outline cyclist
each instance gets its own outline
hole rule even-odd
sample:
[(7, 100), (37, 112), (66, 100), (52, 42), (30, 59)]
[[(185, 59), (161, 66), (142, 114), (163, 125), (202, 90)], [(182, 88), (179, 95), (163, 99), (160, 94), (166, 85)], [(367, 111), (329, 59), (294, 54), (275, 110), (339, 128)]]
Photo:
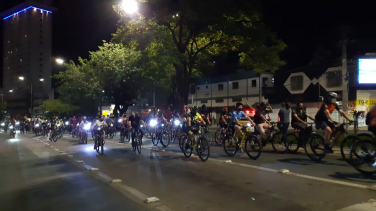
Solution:
[[(102, 116), (97, 120), (96, 120), (92, 127), (92, 129), (95, 135), (96, 134), (102, 135), (103, 141), (103, 145), (104, 143), (104, 139), (105, 135), (104, 126), (107, 126), (106, 122), (104, 120), (104, 116)], [(97, 145), (96, 141), (94, 145), (94, 150), (96, 150), (97, 146)], [(100, 128), (100, 130), (97, 129)]]
[(231, 121), (231, 127), (233, 131), (233, 135), (235, 132), (235, 136), (236, 136), (243, 133), (241, 130), (242, 128), (240, 124), (239, 125), (239, 120), (242, 118), (244, 118), (250, 121), (253, 126), (254, 124), (254, 123), (243, 111), (243, 104), (239, 102), (237, 103), (236, 104), (236, 109), (237, 110), (233, 111)]
[(57, 123), (56, 117), (54, 116), (53, 116), (51, 121), (48, 125), (49, 136), (49, 140), (53, 139), (52, 138), (51, 135), (52, 137), (52, 133), (55, 128), (55, 127)]
[(324, 149), (327, 153), (333, 153), (333, 150), (329, 147), (330, 141), (330, 140), (335, 132), (335, 125), (339, 123), (335, 122), (331, 116), (332, 112), (336, 109), (339, 113), (342, 116), (349, 121), (352, 122), (349, 118), (338, 105), (336, 102), (337, 94), (334, 92), (329, 92), (324, 96), (324, 101), (319, 108), (315, 117), (315, 121), (316, 129), (320, 129), (324, 131), (325, 132), (325, 136), (324, 138), (325, 142)]
[(307, 118), (308, 118), (314, 121), (315, 119), (308, 114), (303, 108), (304, 108), (303, 103), (297, 103), (297, 105), (296, 109), (292, 111), (292, 116), (291, 123), (293, 128), (297, 128), (298, 129), (302, 132), (304, 132), (307, 127)]
[[(121, 131), (121, 136), (122, 134), (123, 132), (124, 134), (125, 135), (123, 136), (128, 137), (128, 118), (125, 114), (122, 116)], [(120, 143), (124, 143), (124, 141), (120, 141)]]
[(195, 127), (200, 124), (201, 124), (205, 125), (205, 121), (203, 120), (201, 116), (197, 111), (198, 111), (198, 107), (197, 106), (193, 106), (191, 110), (187, 115), (188, 128), (188, 138), (191, 139), (193, 138), (195, 132), (196, 134), (199, 129), (198, 127)]
[(144, 132), (142, 128), (140, 127), (140, 123), (143, 124), (144, 127), (146, 127), (145, 123), (140, 117), (140, 116), (135, 114), (135, 112), (132, 112), (131, 117), (130, 115), (128, 123), (129, 125), (129, 129), (131, 129), (132, 133), (132, 147), (134, 152), (136, 150), (136, 146), (134, 140), (137, 131), (139, 131), (141, 134), (141, 145), (142, 143), (142, 138), (144, 134)]
[(205, 104), (203, 104), (201, 108), (201, 114), (203, 121), (204, 119), (205, 125), (205, 132), (208, 133), (208, 127), (211, 123), (208, 117), (208, 114), (209, 112)]
[(278, 115), (280, 121), (278, 122), (281, 124), (279, 128), (284, 135), (288, 134), (287, 133), (288, 128), (290, 123), (290, 103), (288, 102), (282, 102), (281, 105), (282, 107), (279, 112)]
[[(259, 140), (260, 138), (260, 143), (262, 143), (262, 138), (264, 137), (265, 133), (265, 129), (270, 129), (271, 127), (269, 120), (266, 118), (266, 114), (273, 113), (273, 111), (272, 107), (264, 102), (261, 102), (257, 107), (255, 117), (254, 116), (256, 125), (257, 124), (256, 128), (258, 129), (260, 133)], [(253, 109), (253, 107), (250, 108)], [(271, 134), (272, 136), (272, 133)]]
[(84, 129), (84, 125), (88, 122), (87, 119), (87, 118), (85, 115), (82, 119), (81, 123), (80, 121), (79, 131), (80, 137), (83, 137), (83, 133), (85, 133)]
[[(373, 106), (368, 112), (366, 116), (366, 123), (368, 126), (368, 131), (372, 132), (376, 137), (376, 106)], [(376, 162), (375, 163), (376, 165)]]
[(224, 107), (223, 112), (222, 110), (221, 115), (219, 120), (219, 124), (222, 130), (225, 130), (230, 122), (231, 122), (231, 116), (232, 116), (230, 112), (229, 112), (227, 107)]
[(168, 123), (168, 122), (165, 118), (162, 111), (158, 112), (156, 119), (157, 121), (157, 125), (160, 126), (164, 123), (166, 126)]
[(77, 120), (75, 116), (74, 115), (71, 121), (72, 127), (76, 127), (77, 123)]

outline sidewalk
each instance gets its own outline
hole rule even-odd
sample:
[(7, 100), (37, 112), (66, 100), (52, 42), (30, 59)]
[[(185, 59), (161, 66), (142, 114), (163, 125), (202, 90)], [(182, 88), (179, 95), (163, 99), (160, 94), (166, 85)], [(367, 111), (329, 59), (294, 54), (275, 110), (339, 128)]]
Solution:
[[(147, 208), (127, 198), (110, 186), (96, 179), (86, 172), (71, 164), (59, 156), (51, 156), (52, 153), (35, 144), (36, 142), (28, 138), (9, 140), (0, 133), (0, 167), (1, 171), (0, 178), (0, 211), (28, 210), (49, 211), (96, 210), (101, 211), (106, 210), (117, 211), (124, 210), (135, 211), (148, 210)], [(35, 148), (29, 146), (34, 144)]]

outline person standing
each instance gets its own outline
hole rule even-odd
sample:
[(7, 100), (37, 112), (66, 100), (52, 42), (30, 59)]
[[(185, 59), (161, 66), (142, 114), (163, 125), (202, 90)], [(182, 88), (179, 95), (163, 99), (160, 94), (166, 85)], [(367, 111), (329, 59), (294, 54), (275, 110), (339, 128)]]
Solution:
[(287, 131), (290, 124), (290, 103), (288, 102), (282, 102), (281, 104), (282, 108), (280, 109), (278, 114), (279, 118), (279, 128), (284, 135), (287, 135)]

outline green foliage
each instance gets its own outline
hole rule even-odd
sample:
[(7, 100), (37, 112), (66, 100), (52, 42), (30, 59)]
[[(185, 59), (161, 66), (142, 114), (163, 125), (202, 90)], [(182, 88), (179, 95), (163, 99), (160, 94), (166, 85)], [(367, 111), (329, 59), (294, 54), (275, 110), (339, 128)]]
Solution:
[(67, 103), (63, 103), (59, 100), (54, 100), (50, 101), (44, 101), (40, 108), (43, 113), (44, 114), (49, 118), (54, 117), (52, 116), (57, 116), (61, 117), (66, 116), (71, 116), (78, 108), (78, 107), (71, 105)]

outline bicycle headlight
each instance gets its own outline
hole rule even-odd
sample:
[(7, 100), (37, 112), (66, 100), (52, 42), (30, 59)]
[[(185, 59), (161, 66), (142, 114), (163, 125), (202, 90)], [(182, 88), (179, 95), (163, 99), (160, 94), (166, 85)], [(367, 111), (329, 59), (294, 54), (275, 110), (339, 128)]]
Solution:
[(251, 123), (247, 123), (246, 125), (247, 127), (251, 127)]
[(150, 122), (150, 126), (154, 127), (155, 126), (157, 125), (157, 121), (155, 120), (151, 120)]
[(100, 128), (99, 126), (97, 129), (98, 131), (102, 129)]
[(36, 124), (35, 127), (39, 127), (39, 124)]
[(13, 126), (10, 126), (9, 129), (13, 129)]
[(180, 121), (179, 120), (175, 120), (174, 123), (176, 126), (180, 125)]
[(69, 125), (69, 124), (68, 120), (66, 123), (65, 121), (65, 125)]
[(76, 125), (79, 126), (79, 124)]
[(89, 130), (91, 126), (91, 123), (86, 123), (84, 126), (84, 130)]
[(60, 124), (57, 124), (57, 127), (60, 127)]
[(113, 127), (113, 124), (110, 124), (111, 127)]
[(20, 123), (21, 122), (16, 122), (16, 125), (19, 125)]
[(161, 125), (164, 126), (164, 124)]
[(1, 122), (1, 126), (4, 126), (6, 124), (2, 123)]
[(119, 118), (118, 123), (121, 123), (122, 121), (122, 119), (120, 119)]

